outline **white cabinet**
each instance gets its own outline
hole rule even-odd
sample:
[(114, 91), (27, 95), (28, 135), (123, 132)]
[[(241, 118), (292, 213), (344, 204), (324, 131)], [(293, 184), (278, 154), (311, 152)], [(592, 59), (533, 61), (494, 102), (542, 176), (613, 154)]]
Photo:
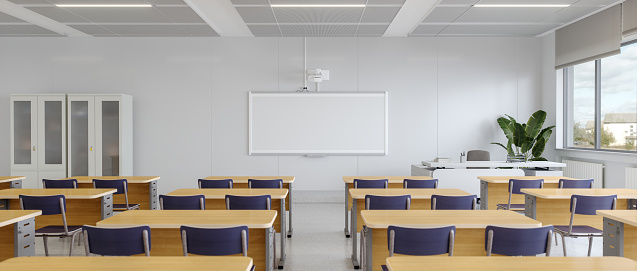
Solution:
[(11, 95), (10, 102), (11, 176), (27, 176), (23, 183), (23, 188), (36, 188), (41, 187), (41, 178), (62, 178), (66, 176), (66, 95), (61, 94), (43, 95)]
[(67, 98), (68, 114), (68, 145), (68, 170), (69, 176), (133, 176), (133, 143), (132, 96), (126, 95), (83, 95), (69, 94)]

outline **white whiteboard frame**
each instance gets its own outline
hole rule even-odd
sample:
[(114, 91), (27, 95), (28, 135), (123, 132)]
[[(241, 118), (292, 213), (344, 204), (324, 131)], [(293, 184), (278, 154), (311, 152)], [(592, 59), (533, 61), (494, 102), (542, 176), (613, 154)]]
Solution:
[(318, 94), (315, 92), (255, 92), (250, 91), (249, 93), (248, 110), (248, 123), (248, 155), (304, 155), (310, 157), (317, 157), (330, 155), (349, 156), (359, 156), (388, 155), (388, 93), (386, 92), (319, 92), (320, 95), (337, 96), (344, 96), (349, 97), (353, 96), (358, 97), (371, 95), (376, 96), (382, 95), (384, 99), (384, 147), (381, 152), (372, 150), (368, 151), (362, 150), (357, 151), (329, 150), (318, 151), (314, 150), (275, 150), (267, 151), (253, 150), (252, 135), (253, 125), (252, 118), (253, 95), (264, 96), (299, 95), (307, 95)]

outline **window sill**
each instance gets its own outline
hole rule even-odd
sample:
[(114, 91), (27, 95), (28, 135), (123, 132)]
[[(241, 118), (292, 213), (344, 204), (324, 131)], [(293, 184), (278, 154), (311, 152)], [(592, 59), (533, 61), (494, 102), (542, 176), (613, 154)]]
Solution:
[(619, 151), (600, 150), (594, 149), (589, 149), (567, 148), (557, 148), (554, 150), (558, 151), (575, 152), (582, 153), (599, 154), (614, 155), (618, 155), (632, 157), (637, 157), (637, 152)]

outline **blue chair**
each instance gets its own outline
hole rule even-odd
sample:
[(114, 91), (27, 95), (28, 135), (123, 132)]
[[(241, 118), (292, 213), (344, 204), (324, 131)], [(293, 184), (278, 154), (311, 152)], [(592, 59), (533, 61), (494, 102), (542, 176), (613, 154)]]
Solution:
[(494, 226), (487, 226), (485, 230), (485, 249), (489, 257), (492, 253), (509, 256), (534, 256), (545, 253), (549, 257), (551, 249), (551, 236), (553, 233), (554, 227), (550, 225), (546, 226), (534, 228), (514, 228)]
[(387, 196), (365, 195), (365, 209), (368, 210), (409, 210), (411, 201), (411, 195)]
[(251, 188), (261, 188), (282, 189), (283, 187), (283, 180), (281, 179), (258, 180), (256, 179), (248, 179), (248, 187)]
[(353, 182), (353, 187), (356, 188), (387, 188), (388, 186), (388, 179), (367, 180), (365, 179), (354, 179)]
[(160, 202), (160, 206), (162, 210), (205, 210), (205, 195), (177, 196), (162, 195), (161, 194), (159, 198)]
[(247, 226), (241, 226), (225, 228), (203, 228), (187, 226), (181, 226), (180, 229), (184, 256), (188, 256), (189, 252), (191, 254), (210, 256), (224, 256), (238, 254), (242, 254), (247, 257), (249, 234), (249, 230)]
[(227, 210), (271, 210), (271, 195), (247, 196), (226, 195), (225, 198), (226, 206)]
[(125, 204), (113, 204), (113, 211), (125, 211), (130, 210), (139, 209), (139, 204), (129, 203), (128, 199), (127, 190), (127, 179), (105, 180), (97, 179), (93, 179), (93, 184), (94, 188), (103, 188), (118, 189), (114, 194), (123, 194), (125, 199)]
[(456, 227), (452, 226), (429, 228), (411, 228), (396, 226), (389, 226), (387, 230), (389, 257), (393, 257), (395, 253), (404, 255), (419, 256), (448, 254), (453, 257), (453, 253)]
[(143, 253), (146, 256), (150, 256), (151, 240), (151, 230), (149, 226), (141, 226), (118, 228), (103, 228), (85, 225), (81, 228), (84, 235), (85, 252), (88, 257), (91, 253), (106, 256), (129, 256)]
[(76, 179), (53, 180), (50, 179), (44, 179), (42, 180), (43, 184), (43, 188), (58, 188), (75, 189), (78, 187), (78, 183)]
[(497, 209), (511, 210), (518, 211), (525, 211), (525, 204), (511, 204), (511, 199), (513, 194), (525, 194), (519, 190), (530, 188), (543, 188), (544, 179), (528, 180), (514, 179), (510, 179), (508, 188), (509, 194), (508, 204), (497, 204)]
[(431, 198), (431, 210), (476, 210), (477, 195), (455, 196), (451, 196), (437, 195), (433, 194)]
[(411, 179), (404, 179), (403, 182), (403, 188), (419, 188), (432, 189), (436, 189), (438, 186), (438, 179), (419, 180)]
[(73, 244), (77, 235), (81, 233), (82, 226), (68, 226), (65, 213), (66, 207), (65, 195), (35, 196), (19, 195), (20, 204), (22, 210), (41, 210), (43, 215), (61, 215), (63, 225), (50, 225), (35, 230), (35, 237), (42, 237), (44, 243), (45, 255), (49, 257), (48, 246), (48, 237), (71, 237), (69, 256), (72, 256), (73, 248)]
[(215, 180), (203, 179), (198, 179), (198, 186), (200, 189), (205, 188), (227, 188), (232, 189), (233, 187), (233, 180), (231, 179), (219, 179)]
[(565, 244), (565, 237), (589, 237), (589, 242), (588, 255), (590, 258), (592, 245), (593, 237), (603, 237), (603, 231), (587, 225), (574, 225), (574, 214), (585, 215), (596, 215), (596, 210), (616, 210), (617, 195), (597, 196), (572, 195), (570, 204), (571, 216), (569, 225), (565, 226), (555, 226), (555, 230), (557, 234), (560, 234), (562, 241), (564, 256), (567, 256)]
[(561, 179), (560, 178), (558, 187), (561, 188), (588, 188), (588, 189), (592, 188), (593, 183), (595, 179), (581, 179), (577, 180), (569, 179)]

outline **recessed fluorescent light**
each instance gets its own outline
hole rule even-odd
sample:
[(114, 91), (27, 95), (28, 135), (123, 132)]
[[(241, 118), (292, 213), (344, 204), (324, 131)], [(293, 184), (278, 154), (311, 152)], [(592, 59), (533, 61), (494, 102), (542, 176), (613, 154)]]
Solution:
[(363, 4), (349, 4), (351, 5), (345, 4), (341, 5), (337, 4), (323, 4), (325, 5), (317, 4), (274, 4), (270, 6), (273, 7), (308, 7), (319, 8), (340, 7), (365, 7), (365, 5)]
[(152, 7), (152, 5), (148, 4), (56, 4), (57, 7)]
[(477, 4), (473, 6), (476, 7), (535, 7), (566, 7), (571, 6), (567, 4), (557, 5), (553, 5), (533, 4), (503, 4), (499, 5), (495, 4), (491, 5), (487, 4)]

